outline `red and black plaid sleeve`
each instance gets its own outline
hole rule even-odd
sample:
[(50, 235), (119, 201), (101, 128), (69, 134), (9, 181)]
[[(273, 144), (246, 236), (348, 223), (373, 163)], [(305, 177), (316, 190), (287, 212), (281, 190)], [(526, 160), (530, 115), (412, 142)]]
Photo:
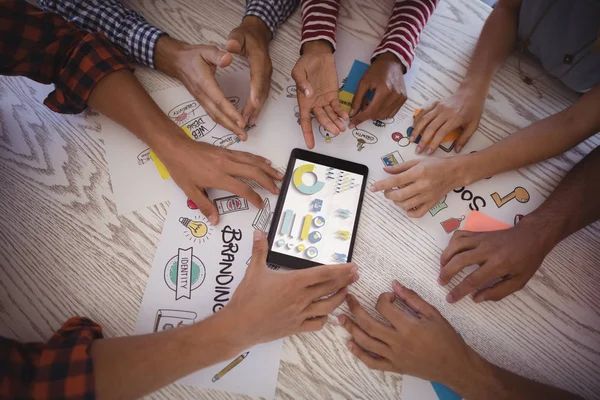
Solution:
[(56, 87), (43, 103), (54, 111), (64, 113), (77, 113), (85, 109), (90, 94), (95, 85), (107, 74), (122, 69), (133, 70), (133, 66), (124, 54), (117, 49), (104, 35), (97, 33), (88, 33), (65, 21), (58, 15), (44, 12), (22, 0), (0, 0), (0, 74), (24, 76), (44, 84), (54, 83)]
[(93, 341), (102, 338), (102, 328), (87, 318), (75, 317), (68, 320), (52, 337), (46, 344), (38, 343), (22, 343), (0, 337), (0, 399), (43, 399), (47, 400), (60, 399), (95, 399), (95, 389), (93, 373), (93, 365), (89, 350)]

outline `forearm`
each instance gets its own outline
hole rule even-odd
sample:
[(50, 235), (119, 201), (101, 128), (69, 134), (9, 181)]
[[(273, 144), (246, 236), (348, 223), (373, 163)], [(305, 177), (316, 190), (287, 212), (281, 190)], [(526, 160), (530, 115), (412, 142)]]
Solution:
[(463, 156), (458, 161), (461, 165), (459, 186), (464, 186), (493, 175), (527, 166), (556, 156), (563, 153), (600, 130), (600, 116), (597, 110), (597, 104), (600, 104), (600, 84), (579, 99), (574, 105), (548, 118), (538, 121), (483, 150)]
[(98, 82), (92, 92), (88, 102), (91, 107), (105, 115), (112, 120), (118, 123), (133, 133), (157, 152), (171, 147), (176, 139), (187, 139), (185, 133), (180, 129), (165, 115), (135, 78), (130, 71), (118, 71), (107, 76)]
[(181, 327), (153, 334), (98, 340), (91, 347), (97, 399), (132, 399), (141, 397), (194, 372), (219, 362), (233, 358), (245, 349), (245, 344), (234, 337), (236, 327), (224, 310), (190, 327)]
[(509, 400), (532, 399), (575, 399), (579, 397), (561, 389), (544, 384), (518, 375), (491, 364), (473, 351), (468, 362), (468, 371), (454, 382), (449, 382), (449, 386), (464, 398), (473, 400), (482, 399)]
[(520, 5), (521, 0), (501, 0), (492, 11), (485, 23), (476, 46), (464, 80), (461, 86), (468, 86), (482, 91), (486, 94), (494, 74), (503, 63), (505, 59), (514, 49), (517, 37), (517, 30)]

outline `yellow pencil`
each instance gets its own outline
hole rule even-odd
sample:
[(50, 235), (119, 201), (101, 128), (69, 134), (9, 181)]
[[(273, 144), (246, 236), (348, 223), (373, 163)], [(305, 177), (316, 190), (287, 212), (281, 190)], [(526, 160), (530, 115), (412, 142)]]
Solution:
[(230, 363), (219, 372), (212, 378), (212, 382), (215, 382), (222, 378), (222, 377), (238, 365), (246, 358), (249, 353), (250, 352), (245, 352), (239, 356)]

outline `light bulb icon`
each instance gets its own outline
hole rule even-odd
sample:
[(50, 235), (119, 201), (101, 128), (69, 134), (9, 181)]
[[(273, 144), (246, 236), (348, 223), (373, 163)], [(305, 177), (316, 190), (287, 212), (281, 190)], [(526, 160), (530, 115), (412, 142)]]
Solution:
[(204, 222), (200, 221), (194, 221), (189, 218), (182, 217), (178, 219), (180, 223), (189, 229), (190, 233), (196, 238), (202, 238), (207, 235), (208, 231), (208, 226)]

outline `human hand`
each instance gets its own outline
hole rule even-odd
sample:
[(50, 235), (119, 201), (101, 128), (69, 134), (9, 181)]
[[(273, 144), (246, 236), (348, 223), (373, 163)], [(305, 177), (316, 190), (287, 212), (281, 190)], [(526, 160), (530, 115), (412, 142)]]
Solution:
[(240, 55), (247, 58), (250, 68), (250, 75), (251, 79), (250, 88), (250, 94), (242, 111), (242, 115), (245, 122), (249, 125), (254, 125), (267, 99), (269, 94), (272, 71), (272, 65), (268, 49), (271, 36), (271, 32), (262, 20), (253, 16), (246, 16), (238, 27), (231, 31), (229, 35), (226, 47), (228, 52)]
[(220, 88), (215, 78), (216, 67), (224, 68), (232, 63), (232, 55), (213, 46), (203, 45), (191, 45), (164, 35), (159, 38), (156, 47), (155, 64), (157, 69), (179, 80), (203, 107), (207, 113), (215, 122), (236, 134), (244, 142), (247, 138), (247, 133), (244, 129), (246, 124), (242, 116), (228, 100)]
[[(407, 93), (404, 80), (404, 67), (398, 58), (393, 53), (387, 52), (377, 57), (372, 63), (360, 80), (352, 104), (350, 114), (351, 118), (349, 128), (356, 126), (366, 120), (371, 119), (376, 120), (389, 118), (393, 117), (407, 100)], [(373, 100), (367, 104), (366, 94), (371, 90), (375, 91)]]
[(246, 199), (258, 208), (263, 208), (263, 202), (260, 196), (247, 184), (235, 177), (239, 177), (254, 181), (273, 194), (278, 194), (279, 190), (274, 181), (282, 179), (283, 175), (273, 168), (267, 159), (247, 152), (235, 151), (191, 140), (178, 128), (179, 135), (174, 135), (171, 146), (158, 147), (155, 151), (175, 182), (198, 207), (201, 213), (214, 225), (218, 223), (219, 213), (214, 203), (207, 198), (204, 189), (209, 188), (216, 188), (226, 190)]
[[(402, 286), (397, 280), (392, 283), (393, 292), (381, 293), (375, 309), (390, 323), (386, 325), (372, 317), (359, 303), (354, 296), (348, 295), (347, 301), (354, 320), (344, 314), (338, 316), (338, 320), (350, 334), (352, 338), (347, 344), (350, 351), (368, 367), (373, 369), (411, 375), (431, 381), (441, 382), (456, 390), (463, 387), (464, 380), (471, 379), (474, 365), (480, 362), (480, 356), (467, 345), (442, 315), (432, 306), (426, 302), (413, 291)], [(394, 304), (396, 299), (404, 303), (412, 312), (402, 310)]]
[(342, 109), (339, 99), (337, 72), (331, 46), (328, 42), (316, 40), (303, 45), (303, 54), (298, 60), (292, 71), (292, 76), (296, 83), (298, 101), (300, 116), (299, 120), (306, 144), (309, 149), (314, 148), (314, 138), (310, 114), (312, 110), (319, 123), (328, 131), (336, 136), (346, 129), (340, 118), (347, 120), (349, 115)]
[[(550, 251), (554, 245), (544, 234), (544, 230), (531, 226), (525, 217), (515, 227), (505, 230), (489, 232), (479, 232), (455, 231), (448, 246), (441, 256), (441, 268), (438, 282), (442, 285), (447, 285), (453, 277), (466, 267), (479, 264), (479, 268), (470, 274), (454, 287), (447, 297), (447, 302), (454, 303), (471, 293), (475, 293), (473, 300), (477, 303), (483, 301), (498, 301), (511, 294), (523, 288), (539, 268), (545, 257)], [(495, 282), (493, 286), (477, 290)]]
[(384, 168), (385, 172), (393, 175), (372, 185), (369, 189), (373, 192), (384, 190), (384, 196), (406, 211), (408, 216), (420, 218), (451, 190), (465, 185), (465, 179), (462, 170), (461, 158), (457, 156), (450, 158), (432, 158), (410, 161)]
[[(298, 333), (320, 330), (327, 321), (327, 315), (331, 313), (343, 302), (347, 292), (347, 286), (358, 280), (358, 268), (355, 264), (325, 265), (297, 271), (273, 271), (266, 266), (268, 243), (263, 231), (255, 231), (251, 262), (243, 279), (226, 307), (221, 311), (233, 316), (236, 326), (247, 347), (260, 343), (264, 343)], [(334, 293), (331, 297), (323, 298)]]
[(414, 130), (410, 138), (411, 142), (415, 141), (420, 134), (422, 136), (416, 150), (418, 155), (426, 149), (426, 154), (430, 155), (434, 153), (445, 138), (454, 130), (462, 131), (455, 143), (455, 151), (459, 153), (478, 127), (483, 111), (486, 95), (486, 90), (479, 87), (463, 86), (456, 93), (444, 100), (435, 102), (420, 112), (414, 119)]

